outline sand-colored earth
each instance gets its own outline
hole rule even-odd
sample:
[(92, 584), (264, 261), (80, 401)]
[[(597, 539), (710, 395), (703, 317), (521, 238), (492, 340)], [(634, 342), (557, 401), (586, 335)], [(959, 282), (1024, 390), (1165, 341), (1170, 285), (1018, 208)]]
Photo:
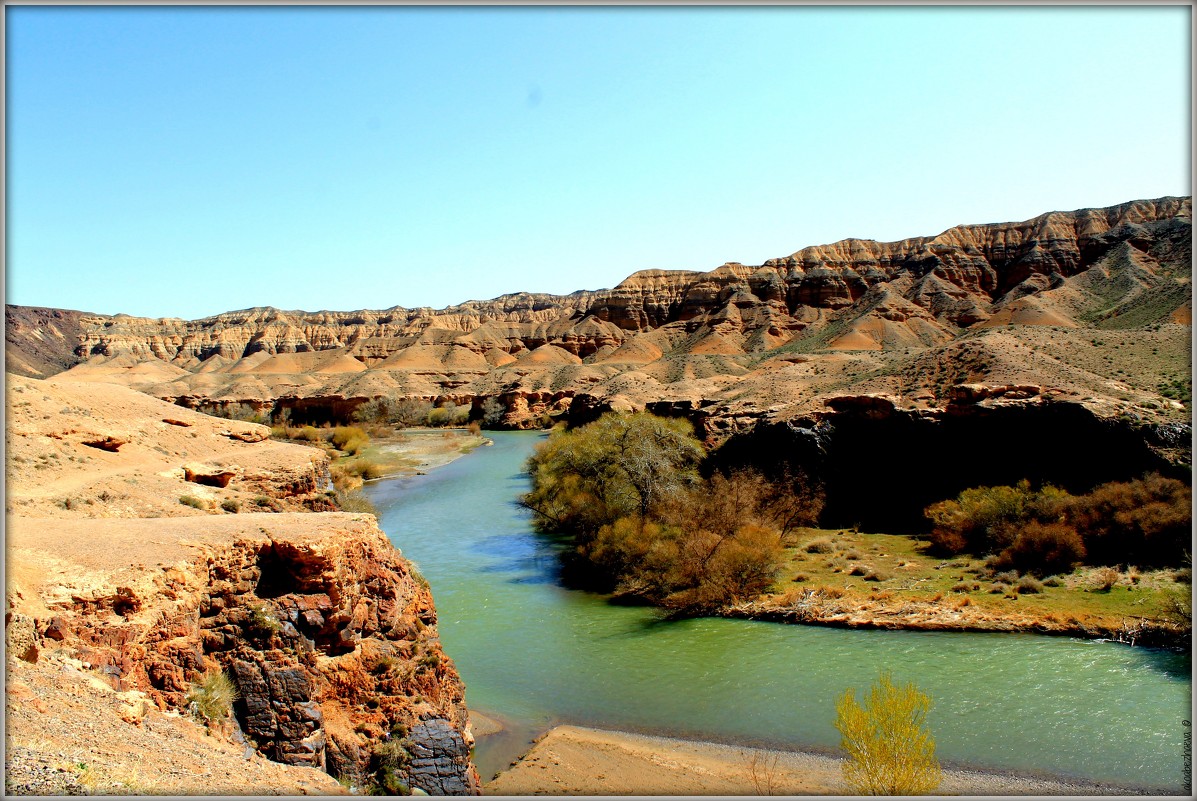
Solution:
[[(214, 418), (114, 384), (76, 382), (60, 378), (42, 381), (9, 375), (8, 379), (6, 449), (6, 512), (27, 517), (144, 517), (219, 514), (223, 503), (249, 509), (262, 494), (273, 496), (279, 509), (302, 509), (305, 484), (312, 484), (328, 459), (316, 449), (268, 440), (270, 430), (262, 425)], [(193, 477), (229, 474), (225, 486), (188, 480), (188, 470)]]
[[(567, 725), (557, 727), (547, 732), (521, 760), (483, 787), (486, 795), (830, 795), (851, 794), (841, 779), (841, 759), (817, 754), (768, 750), (593, 729)], [(1126, 789), (1086, 783), (1071, 783), (1044, 778), (995, 774), (948, 769), (937, 793), (945, 795), (1084, 795), (1123, 794)]]
[(397, 472), (421, 474), (449, 463), (471, 451), (476, 447), (491, 444), (490, 440), (462, 429), (405, 429), (397, 436), (380, 442), (379, 451), (389, 457), (397, 457), (405, 467)]
[(346, 789), (325, 772), (272, 762), (243, 743), (213, 735), (191, 718), (159, 710), (138, 691), (116, 692), (63, 650), (44, 653), (36, 664), (10, 659), (6, 673), (5, 795), (153, 794), (178, 795), (313, 795), (346, 794)]

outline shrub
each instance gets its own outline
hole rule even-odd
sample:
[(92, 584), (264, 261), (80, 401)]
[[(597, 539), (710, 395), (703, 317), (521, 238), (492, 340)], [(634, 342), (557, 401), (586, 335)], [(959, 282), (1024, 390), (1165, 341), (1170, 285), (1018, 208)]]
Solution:
[(951, 592), (964, 593), (971, 591), (971, 585), (967, 582), (959, 582), (951, 587)]
[(392, 422), (408, 426), (419, 426), (428, 424), (428, 417), (434, 407), (430, 400), (418, 398), (407, 398), (391, 403), (389, 413)]
[(1066, 523), (1045, 523), (1030, 521), (1023, 526), (1012, 543), (999, 554), (1000, 564), (1014, 566), (1024, 571), (1043, 575), (1070, 571), (1085, 559), (1086, 549), (1079, 534)]
[(828, 554), (834, 552), (834, 547), (831, 541), (825, 538), (821, 538), (808, 543), (805, 547), (805, 552), (813, 554)]
[(864, 581), (883, 582), (888, 580), (893, 577), (891, 574), (874, 568), (867, 571), (864, 577)]
[(844, 553), (844, 558), (848, 560), (859, 560), (862, 558), (862, 554), (857, 549), (851, 549)]
[(1191, 568), (1187, 567), (1184, 567), (1173, 571), (1173, 580), (1179, 583), (1191, 584)]
[(1046, 587), (1058, 587), (1063, 586), (1062, 580), (1057, 576), (1050, 576), (1043, 580), (1042, 584)]
[(866, 698), (863, 707), (856, 702), (853, 691), (849, 688), (836, 701), (836, 727), (841, 735), (841, 746), (848, 756), (842, 767), (844, 780), (856, 793), (880, 795), (912, 795), (930, 793), (938, 787), (942, 779), (941, 767), (934, 755), (934, 740), (926, 728), (926, 717), (931, 705), (930, 698), (911, 683), (901, 687), (894, 686), (890, 674), (884, 672)]
[(357, 426), (338, 427), (333, 430), (330, 440), (336, 448), (350, 455), (356, 455), (369, 444), (369, 435), (361, 428)]
[(363, 493), (359, 491), (348, 491), (344, 492), (337, 492), (335, 496), (335, 502), (340, 509), (345, 512), (373, 514), (377, 517), (377, 509), (367, 496)]
[(983, 554), (999, 551), (1012, 544), (1020, 527), (1033, 520), (1050, 521), (1058, 519), (1064, 506), (1071, 496), (1055, 487), (1045, 486), (1038, 490), (1032, 490), (1027, 480), (1012, 486), (979, 487), (962, 491), (955, 500), (947, 500), (927, 507), (923, 513), (934, 523), (930, 537), (934, 547), (952, 555), (965, 551)]
[(1032, 576), (1026, 575), (1021, 578), (1015, 586), (1015, 590), (1021, 594), (1037, 594), (1043, 591), (1044, 585)]
[(224, 499), (220, 505), (221, 509), (229, 513), (237, 513), (240, 509), (240, 503), (234, 499)]
[(1111, 568), (1105, 567), (1093, 572), (1091, 577), (1093, 584), (1093, 588), (1098, 591), (1108, 592), (1117, 582), (1119, 578), (1119, 572)]
[(233, 706), (238, 697), (237, 689), (224, 670), (217, 670), (204, 675), (199, 681), (192, 685), (185, 698), (188, 707), (195, 715), (208, 723), (215, 723), (223, 720), (231, 715)]
[(375, 785), (372, 794), (393, 795), (412, 795), (408, 782), (408, 772), (411, 762), (411, 757), (406, 740), (390, 740), (385, 742), (377, 743), (373, 746), (369, 763), (372, 776)]
[(1175, 587), (1163, 594), (1160, 601), (1159, 612), (1162, 619), (1167, 623), (1187, 631), (1191, 631), (1191, 616), (1192, 596), (1190, 592)]
[(622, 517), (659, 518), (665, 503), (698, 481), (697, 466), (704, 453), (688, 421), (658, 417), (646, 412), (629, 415), (607, 414), (596, 421), (573, 430), (556, 432), (537, 448), (528, 462), (533, 488), (521, 501), (536, 514), (536, 522), (542, 529), (580, 534), (583, 538)]
[(208, 505), (205, 500), (189, 495), (184, 495), (179, 498), (179, 502), (183, 505), (202, 510), (208, 509)]
[(1191, 542), (1191, 488), (1183, 482), (1153, 474), (1135, 481), (1105, 483), (1086, 495), (1073, 499), (1067, 508), (1067, 519), (1081, 535), (1089, 551), (1090, 563), (1105, 565), (1132, 563), (1140, 565), (1177, 565), (1187, 560), (1186, 552)]
[(488, 397), (483, 402), (481, 408), (483, 425), (488, 428), (495, 428), (502, 422), (502, 418), (506, 413), (506, 408), (503, 403), (496, 398), (492, 397)]
[(314, 442), (319, 442), (325, 439), (316, 428), (310, 425), (305, 425), (296, 432), (292, 432), (292, 439)]
[(609, 414), (581, 428), (554, 432), (527, 461), (533, 488), (521, 501), (534, 512), (539, 530), (572, 536), (573, 548), (565, 553), (569, 578), (687, 613), (708, 610), (751, 597), (766, 590), (775, 577), (787, 531), (814, 516), (822, 502), (806, 484), (789, 476), (773, 483), (752, 470), (717, 471), (704, 481), (696, 470), (704, 452), (687, 421), (641, 413), (629, 415)]
[(378, 424), (392, 422), (391, 401), (384, 397), (379, 397), (363, 403), (356, 407), (350, 418), (355, 422)]
[(248, 632), (261, 638), (268, 639), (278, 632), (281, 627), (281, 623), (270, 608), (265, 604), (254, 604), (247, 607), (247, 616), (245, 622), (245, 626)]

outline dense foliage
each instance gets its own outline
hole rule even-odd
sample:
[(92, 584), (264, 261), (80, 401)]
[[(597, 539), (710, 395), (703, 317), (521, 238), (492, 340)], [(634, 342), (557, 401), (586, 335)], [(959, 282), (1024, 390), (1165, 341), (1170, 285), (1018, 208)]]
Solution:
[(979, 487), (962, 492), (954, 499), (928, 506), (924, 513), (934, 523), (930, 539), (940, 551), (951, 554), (965, 552), (994, 555), (994, 566), (1041, 573), (1067, 572), (1078, 564), (1160, 566), (1180, 565), (1187, 561), (1191, 522), (1191, 488), (1185, 483), (1153, 474), (1131, 482), (1110, 482), (1077, 497), (1050, 485), (1033, 490), (1025, 480), (1014, 486)]
[(528, 460), (533, 487), (522, 502), (536, 513), (540, 530), (568, 535), (572, 543), (570, 566), (605, 589), (675, 609), (693, 612), (711, 609), (761, 593), (772, 582), (787, 534), (797, 525), (812, 522), (822, 505), (818, 496), (793, 480), (771, 483), (754, 471), (718, 472), (704, 480), (698, 470), (705, 453), (688, 422), (641, 413), (629, 415), (609, 414), (579, 429), (555, 432)]

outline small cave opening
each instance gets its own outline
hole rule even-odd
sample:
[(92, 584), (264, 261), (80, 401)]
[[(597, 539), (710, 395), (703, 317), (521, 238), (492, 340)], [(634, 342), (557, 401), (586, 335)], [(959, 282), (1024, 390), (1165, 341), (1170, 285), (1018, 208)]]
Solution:
[(130, 588), (122, 587), (118, 588), (116, 596), (113, 601), (112, 606), (113, 612), (122, 617), (127, 617), (131, 614), (140, 610), (141, 606), (141, 602)]
[(299, 582), (297, 577), (291, 569), (289, 560), (284, 559), (273, 546), (268, 546), (260, 550), (257, 561), (257, 565), (260, 571), (260, 575), (255, 591), (256, 596), (263, 599), (271, 599), (299, 591)]

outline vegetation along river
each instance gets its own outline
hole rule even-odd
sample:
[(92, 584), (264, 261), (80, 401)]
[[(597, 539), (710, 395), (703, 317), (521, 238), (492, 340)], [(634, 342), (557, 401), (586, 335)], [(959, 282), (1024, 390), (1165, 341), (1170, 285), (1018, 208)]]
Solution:
[(1182, 788), (1184, 739), (1191, 706), (1191, 655), (1104, 642), (1032, 635), (850, 630), (725, 619), (663, 621), (654, 609), (612, 605), (602, 596), (561, 588), (553, 546), (532, 532), (530, 517), (515, 501), (529, 486), (522, 465), (542, 434), (527, 432), (490, 433), (494, 443), (424, 476), (376, 481), (368, 488), (385, 531), (432, 583), (443, 644), (465, 680), (469, 707), (506, 723), (505, 733), (479, 738), (475, 759), (485, 781), (525, 750), (531, 737), (559, 722), (726, 742), (830, 752), (837, 750), (834, 698), (848, 686), (863, 690), (886, 668), (898, 682), (913, 681), (934, 699), (929, 724), (944, 764), (1072, 777), (1176, 793)]

